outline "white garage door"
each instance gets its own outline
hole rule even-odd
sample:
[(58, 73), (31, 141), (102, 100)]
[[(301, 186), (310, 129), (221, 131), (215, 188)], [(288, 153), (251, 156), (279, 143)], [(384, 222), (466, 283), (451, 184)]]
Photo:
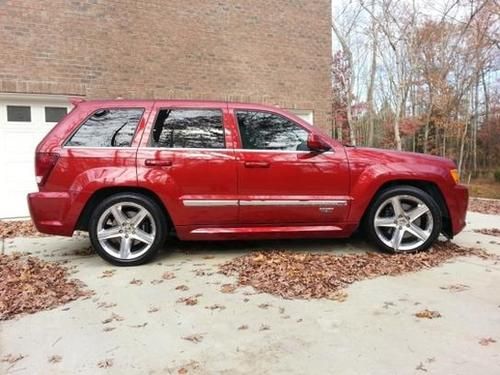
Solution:
[(37, 190), (34, 173), (34, 154), (36, 146), (44, 136), (71, 107), (66, 97), (23, 95), (7, 95), (1, 94), (0, 100), (0, 218), (7, 218), (24, 217), (29, 215), (26, 198), (27, 193)]

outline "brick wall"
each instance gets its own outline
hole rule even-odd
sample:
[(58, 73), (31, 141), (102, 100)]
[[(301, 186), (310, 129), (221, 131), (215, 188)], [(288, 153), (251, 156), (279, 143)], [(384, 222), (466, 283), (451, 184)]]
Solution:
[(283, 107), (314, 110), (315, 123), (328, 128), (330, 121), (330, 85), (331, 33), (330, 28), (331, 0), (227, 0), (211, 1), (189, 0), (35, 0), (0, 0), (0, 92), (38, 93), (83, 95), (90, 98), (193, 98), (259, 102), (279, 105)]

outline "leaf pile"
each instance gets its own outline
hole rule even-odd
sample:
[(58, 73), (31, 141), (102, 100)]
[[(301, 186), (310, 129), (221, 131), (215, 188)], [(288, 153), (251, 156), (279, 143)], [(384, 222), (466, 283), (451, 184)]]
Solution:
[(87, 290), (83, 290), (84, 286), (79, 280), (68, 280), (68, 270), (57, 263), (47, 262), (35, 257), (24, 257), (18, 254), (12, 255), (0, 255), (0, 320), (7, 320), (20, 313), (32, 313), (51, 308), (92, 294)]
[(0, 238), (26, 237), (45, 236), (38, 232), (33, 224), (30, 220), (17, 220), (15, 221), (0, 221)]
[(470, 198), (469, 203), (468, 210), (470, 211), (482, 213), (487, 214), (500, 215), (500, 200), (490, 199), (484, 199)]
[(373, 278), (384, 275), (392, 276), (437, 266), (450, 259), (461, 256), (478, 256), (484, 259), (489, 259), (493, 256), (480, 249), (464, 248), (450, 242), (436, 244), (433, 248), (426, 252), (403, 254), (369, 253), (338, 255), (288, 252), (284, 251), (258, 252), (236, 258), (220, 266), (220, 271), (227, 276), (238, 275), (237, 286), (251, 286), (261, 292), (268, 293), (289, 299), (296, 298), (302, 299), (321, 298), (327, 298), (336, 299), (338, 291), (357, 281)]
[(482, 229), (478, 229), (474, 230), (474, 232), (479, 233), (486, 235), (495, 236), (500, 237), (500, 229), (496, 228), (491, 228), (489, 229), (486, 228)]

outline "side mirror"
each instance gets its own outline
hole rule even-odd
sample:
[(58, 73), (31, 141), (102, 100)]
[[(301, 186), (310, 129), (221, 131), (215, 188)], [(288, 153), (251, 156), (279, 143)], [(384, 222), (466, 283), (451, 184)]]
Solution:
[(331, 146), (325, 142), (322, 138), (317, 135), (311, 132), (308, 136), (307, 142), (307, 146), (310, 151), (315, 152), (325, 152), (330, 150)]

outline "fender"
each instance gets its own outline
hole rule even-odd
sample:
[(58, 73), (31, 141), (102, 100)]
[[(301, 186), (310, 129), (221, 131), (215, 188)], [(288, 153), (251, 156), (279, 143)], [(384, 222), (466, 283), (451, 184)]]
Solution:
[[(358, 222), (362, 218), (370, 203), (378, 192), (384, 185), (393, 181), (415, 181), (434, 183), (445, 197), (450, 189), (451, 176), (449, 172), (454, 166), (453, 162), (440, 158), (436, 158), (418, 154), (368, 149), (347, 149), (351, 170), (351, 190), (352, 202), (348, 222)], [(439, 159), (441, 163), (430, 162), (430, 159)], [(374, 165), (373, 160), (380, 161)]]

